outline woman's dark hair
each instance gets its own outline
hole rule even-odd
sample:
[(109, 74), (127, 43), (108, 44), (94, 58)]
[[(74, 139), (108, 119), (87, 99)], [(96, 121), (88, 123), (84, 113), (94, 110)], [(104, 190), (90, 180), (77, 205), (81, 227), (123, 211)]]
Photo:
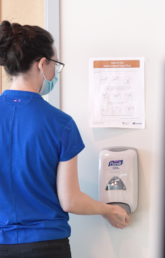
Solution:
[(18, 75), (19, 73), (23, 73), (27, 72), (30, 68), (33, 62), (40, 59), (40, 58), (45, 57), (49, 60), (54, 54), (53, 45), (54, 40), (49, 32), (37, 26), (33, 26), (27, 25), (22, 26), (17, 23), (12, 23), (12, 24), (8, 21), (3, 21), (0, 26), (0, 65), (3, 66), (5, 70), (9, 75), (14, 76)]

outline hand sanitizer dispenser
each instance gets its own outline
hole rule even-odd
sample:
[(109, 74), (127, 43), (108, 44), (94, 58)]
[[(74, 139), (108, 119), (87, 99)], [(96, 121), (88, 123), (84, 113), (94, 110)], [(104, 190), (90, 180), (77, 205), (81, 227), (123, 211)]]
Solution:
[(100, 152), (99, 161), (99, 201), (109, 204), (115, 204), (120, 206), (125, 209), (127, 213), (131, 213), (135, 211), (137, 207), (138, 203), (138, 157), (136, 148), (124, 147), (113, 147), (104, 149)]

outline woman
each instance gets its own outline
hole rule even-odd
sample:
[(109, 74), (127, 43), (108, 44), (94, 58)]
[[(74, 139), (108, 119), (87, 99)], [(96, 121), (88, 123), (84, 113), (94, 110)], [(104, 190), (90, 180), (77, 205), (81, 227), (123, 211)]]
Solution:
[(84, 147), (80, 134), (74, 121), (70, 116), (55, 108), (45, 101), (41, 96), (49, 93), (53, 88), (58, 78), (58, 73), (63, 69), (63, 64), (57, 61), (57, 55), (55, 47), (53, 45), (54, 41), (50, 33), (39, 27), (26, 25), (22, 26), (15, 23), (11, 24), (7, 21), (3, 21), (0, 27), (0, 63), (12, 79), (10, 90), (5, 90), (0, 97), (0, 155), (1, 159), (0, 174), (0, 194), (1, 198), (0, 211), (0, 257), (50, 257), (67, 258), (71, 257), (68, 237), (70, 236), (70, 227), (68, 224), (68, 212), (78, 214), (99, 214), (108, 220), (111, 225), (119, 228), (123, 228), (128, 225), (129, 217), (125, 211), (118, 206), (111, 206), (94, 200), (80, 191), (77, 173), (77, 155)]

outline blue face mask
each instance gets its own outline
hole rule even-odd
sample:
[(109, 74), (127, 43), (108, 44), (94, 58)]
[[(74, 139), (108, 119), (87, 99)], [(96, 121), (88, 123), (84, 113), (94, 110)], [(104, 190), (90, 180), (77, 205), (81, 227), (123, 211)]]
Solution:
[(58, 72), (55, 68), (55, 74), (54, 78), (50, 81), (45, 78), (44, 74), (42, 74), (44, 78), (44, 79), (41, 89), (39, 93), (41, 95), (45, 95), (49, 93), (49, 92), (53, 90), (54, 87), (58, 80)]

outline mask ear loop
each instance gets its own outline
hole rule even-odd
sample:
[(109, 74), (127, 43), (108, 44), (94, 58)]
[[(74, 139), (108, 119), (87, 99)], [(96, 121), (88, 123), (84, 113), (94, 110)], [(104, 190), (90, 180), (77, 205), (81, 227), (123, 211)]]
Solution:
[[(50, 65), (54, 68), (55, 76), (56, 74), (56, 70), (58, 74), (58, 72), (55, 66), (54, 66), (47, 60)], [(41, 70), (40, 67), (38, 67), (44, 79), (47, 80), (44, 74)]]
[(44, 79), (46, 80), (46, 78), (44, 74), (43, 73), (39, 67), (39, 69)]

